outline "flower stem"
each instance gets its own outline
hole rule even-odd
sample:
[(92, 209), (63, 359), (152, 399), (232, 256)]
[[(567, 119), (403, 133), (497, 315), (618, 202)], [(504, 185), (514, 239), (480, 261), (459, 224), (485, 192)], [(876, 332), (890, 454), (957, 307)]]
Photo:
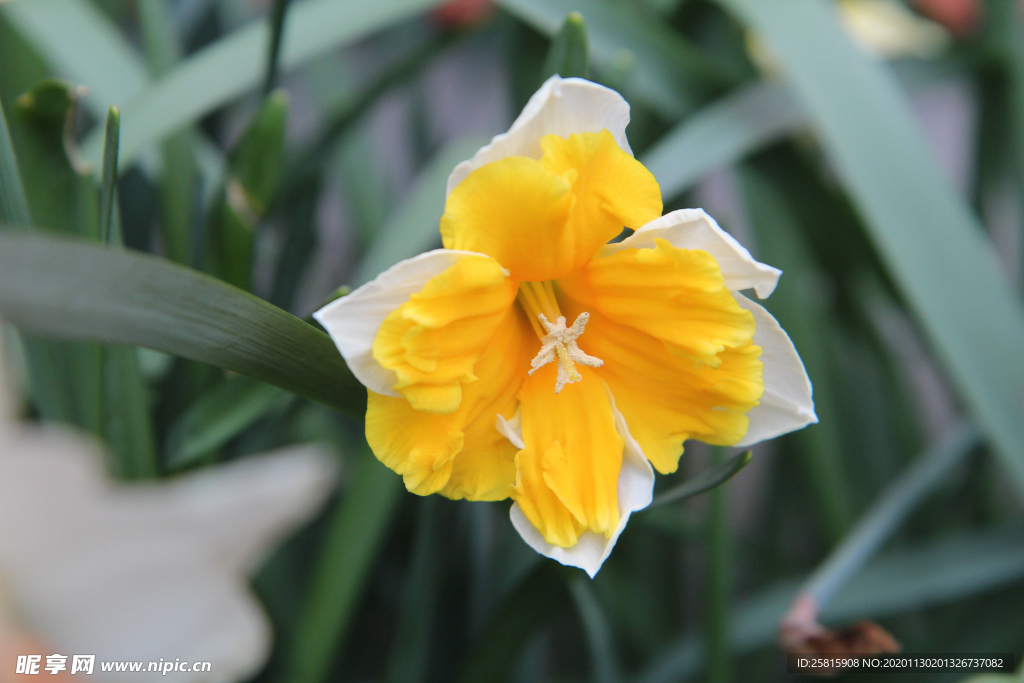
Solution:
[[(729, 649), (729, 615), (731, 599), (731, 545), (729, 536), (726, 486), (720, 485), (712, 490), (709, 496), (707, 549), (708, 553), (707, 606), (707, 683), (727, 683), (732, 679)], [(722, 464), (726, 458), (722, 447), (713, 447), (710, 466), (716, 467)]]

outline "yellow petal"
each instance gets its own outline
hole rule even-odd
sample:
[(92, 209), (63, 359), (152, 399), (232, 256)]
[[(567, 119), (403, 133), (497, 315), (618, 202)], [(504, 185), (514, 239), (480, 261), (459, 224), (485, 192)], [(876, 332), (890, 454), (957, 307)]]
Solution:
[[(739, 442), (748, 429), (747, 411), (757, 405), (763, 391), (761, 348), (749, 342), (720, 352), (718, 367), (697, 363), (686, 357), (671, 353), (662, 341), (638, 329), (614, 322), (593, 310), (585, 332), (586, 351), (603, 359), (605, 365), (593, 371), (608, 384), (631, 433), (655, 468), (663, 474), (676, 471), (684, 440), (693, 438), (717, 445), (730, 445)], [(572, 316), (583, 310), (579, 303), (566, 299), (563, 308)]]
[(459, 407), (465, 384), (476, 381), (474, 367), (483, 351), (491, 341), (515, 298), (519, 285), (507, 277), (500, 264), (493, 259), (481, 255), (463, 257), (428, 283), (384, 320), (373, 343), (373, 357), (382, 367), (395, 371), (398, 380), (394, 387), (414, 409), (439, 414), (451, 413)]
[(480, 252), (496, 258), (516, 279), (532, 281), (553, 280), (582, 267), (601, 247), (626, 227), (637, 228), (660, 215), (662, 206), (659, 187), (650, 172), (617, 145), (608, 130), (597, 133), (575, 134), (566, 139), (553, 135), (544, 136), (541, 145), (545, 153), (539, 162), (525, 157), (507, 157), (480, 167), (468, 175), (449, 195), (440, 229), (445, 248)]
[(563, 176), (573, 170), (575, 174), (572, 191), (578, 200), (571, 217), (572, 226), (569, 231), (576, 253), (571, 270), (581, 267), (598, 249), (621, 232), (623, 227), (637, 230), (647, 223), (661, 216), (663, 206), (659, 186), (653, 175), (638, 161), (620, 148), (608, 129), (597, 133), (580, 133), (564, 138), (554, 135), (546, 135), (540, 143), (544, 153), (541, 161), (548, 170)]
[(496, 415), (511, 418), (516, 411), (516, 398), (529, 367), (529, 361), (537, 342), (531, 327), (518, 307), (510, 307), (490, 343), (480, 356), (474, 370), (480, 379), (463, 387), (461, 401), (456, 411), (445, 415), (432, 414), (412, 408), (407, 400), (381, 395), (370, 390), (366, 421), (366, 439), (379, 460), (403, 477), (409, 491), (422, 495), (439, 492), (448, 497), (475, 500), (500, 500), (509, 496), (515, 480), (514, 458), (517, 449), (495, 427)]
[(547, 365), (527, 378), (520, 393), (524, 449), (516, 454), (517, 483), (512, 495), (526, 516), (548, 543), (564, 547), (574, 546), (585, 529), (609, 536), (615, 531), (619, 521), (617, 486), (622, 462), (624, 441), (615, 428), (613, 411), (605, 386), (589, 368), (578, 368), (583, 376), (582, 382), (566, 385), (558, 395), (553, 392), (556, 370), (554, 365)]
[(727, 349), (736, 348), (749, 342), (755, 327), (753, 315), (741, 307), (726, 286), (716, 260), (705, 251), (676, 248), (664, 239), (656, 239), (654, 248), (620, 250), (607, 257), (594, 258), (585, 268), (558, 281), (562, 291), (580, 304), (582, 310), (601, 313), (612, 321), (638, 329), (661, 340), (673, 352), (716, 368), (721, 361), (720, 354)]

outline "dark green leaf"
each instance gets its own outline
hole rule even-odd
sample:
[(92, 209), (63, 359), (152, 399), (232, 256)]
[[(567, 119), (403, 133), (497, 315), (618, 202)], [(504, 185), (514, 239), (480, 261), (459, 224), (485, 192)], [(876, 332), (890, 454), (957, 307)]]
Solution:
[(596, 683), (618, 683), (622, 677), (612, 631), (607, 618), (590, 584), (590, 579), (578, 577), (570, 581), (569, 588), (586, 637), (591, 666), (591, 682)]
[(328, 337), (311, 326), (257, 298), (201, 273), (146, 255), (108, 250), (76, 241), (51, 237), (0, 234), (0, 316), (29, 329), (56, 336), (143, 346), (245, 374), (360, 417), (365, 407), (365, 390), (356, 382)]

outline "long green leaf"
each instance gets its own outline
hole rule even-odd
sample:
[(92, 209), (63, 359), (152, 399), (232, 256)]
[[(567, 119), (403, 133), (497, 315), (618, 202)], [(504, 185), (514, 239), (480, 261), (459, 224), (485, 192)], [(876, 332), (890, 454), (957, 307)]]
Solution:
[(871, 236), (893, 278), (937, 350), (983, 431), (990, 437), (1019, 492), (1024, 492), (1024, 365), (1024, 307), (1003, 278), (994, 253), (975, 217), (940, 171), (894, 79), (884, 66), (856, 50), (840, 27), (833, 7), (823, 0), (789, 0), (780, 3), (761, 0), (721, 0), (763, 34), (779, 56), (794, 89), (808, 113), (842, 179), (864, 217)]
[(664, 198), (668, 200), (677, 196), (711, 172), (734, 163), (780, 139), (797, 131), (805, 124), (804, 114), (785, 85), (773, 82), (758, 82), (740, 87), (696, 112), (663, 137), (640, 159), (658, 181)]
[[(189, 57), (123, 107), (122, 162), (124, 168), (131, 164), (148, 144), (156, 142), (257, 86), (264, 75), (269, 38), (267, 21), (261, 20), (236, 31)], [(367, 3), (356, 0), (308, 0), (290, 11), (282, 41), (281, 66), (287, 70), (327, 51), (435, 5), (440, 0), (395, 0), (388, 2)], [(83, 155), (90, 160), (99, 160), (101, 137), (94, 131), (83, 144)]]
[(338, 505), (316, 564), (290, 650), (288, 683), (318, 683), (325, 680), (356, 608), (374, 558), (386, 532), (402, 490), (401, 479), (366, 452), (360, 457), (350, 486)]
[(547, 35), (554, 36), (559, 32), (567, 15), (575, 11), (581, 13), (587, 22), (588, 40), (593, 60), (597, 65), (607, 67), (622, 59), (635, 60), (635, 68), (628, 74), (624, 89), (636, 93), (666, 116), (676, 118), (693, 109), (711, 94), (733, 83), (734, 75), (713, 62), (677, 32), (648, 16), (632, 4), (607, 0), (498, 0), (501, 6)]
[(55, 336), (143, 346), (244, 374), (358, 416), (365, 407), (365, 392), (354, 379), (328, 337), (311, 326), (257, 298), (203, 274), (148, 255), (108, 250), (73, 240), (13, 233), (0, 235), (0, 316), (29, 329)]

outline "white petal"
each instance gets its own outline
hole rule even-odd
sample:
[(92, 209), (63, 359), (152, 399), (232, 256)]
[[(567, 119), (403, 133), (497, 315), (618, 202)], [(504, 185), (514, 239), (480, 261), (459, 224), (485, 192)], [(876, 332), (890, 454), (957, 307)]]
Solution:
[(496, 429), (503, 435), (516, 447), (521, 450), (525, 449), (525, 445), (522, 437), (521, 416), (521, 408), (517, 408), (516, 412), (512, 418), (507, 420), (499, 413), (496, 417)]
[(637, 442), (630, 434), (624, 418), (615, 406), (612, 397), (612, 406), (615, 418), (616, 429), (625, 441), (624, 456), (617, 487), (620, 516), (620, 522), (610, 538), (588, 530), (581, 535), (577, 544), (569, 549), (547, 543), (516, 503), (511, 507), (510, 514), (512, 524), (527, 544), (539, 553), (556, 560), (565, 565), (578, 567), (585, 570), (591, 578), (595, 576), (611, 552), (628, 521), (631, 513), (647, 507), (652, 501), (655, 476), (652, 468)]
[(479, 255), (474, 252), (440, 249), (418, 255), (394, 265), (376, 278), (347, 295), (328, 304), (312, 315), (327, 330), (355, 377), (365, 386), (379, 394), (397, 397), (401, 395), (392, 389), (397, 380), (394, 372), (379, 365), (372, 355), (373, 342), (381, 325), (386, 317), (409, 299), (410, 295), (421, 290), (430, 279), (444, 271), (464, 255)]
[(632, 155), (626, 136), (626, 127), (629, 122), (629, 105), (617, 92), (587, 80), (576, 78), (563, 79), (556, 74), (546, 81), (531, 99), (507, 132), (496, 136), (470, 159), (459, 164), (449, 176), (446, 196), (473, 171), (485, 165), (509, 156), (524, 156), (538, 160), (542, 155), (540, 140), (544, 135), (554, 134), (564, 138), (576, 133), (608, 130), (622, 149)]
[(599, 255), (604, 256), (626, 248), (654, 248), (656, 238), (664, 239), (679, 248), (704, 250), (711, 254), (719, 262), (728, 290), (735, 291), (753, 288), (761, 299), (767, 298), (774, 290), (781, 273), (778, 269), (756, 261), (742, 245), (726, 232), (703, 209), (682, 209), (667, 214), (646, 224), (622, 242), (605, 246)]
[(737, 292), (736, 298), (739, 305), (753, 313), (756, 325), (753, 343), (762, 347), (764, 394), (759, 404), (747, 413), (750, 423), (748, 431), (742, 441), (735, 446), (744, 447), (799, 429), (809, 424), (819, 422), (814, 410), (811, 384), (802, 362), (789, 337), (770, 313), (761, 306)]
[[(249, 588), (246, 575), (281, 536), (313, 513), (323, 501), (335, 478), (332, 458), (312, 450), (249, 458), (163, 484), (112, 485), (102, 476), (103, 458), (93, 442), (63, 430), (25, 430), (0, 453), (0, 581), (9, 592), (23, 628), (59, 653), (95, 654), (97, 660), (152, 661), (180, 657), (182, 661), (211, 661), (212, 671), (170, 674), (174, 681), (214, 683), (240, 680), (256, 672), (270, 652), (270, 625)], [(102, 672), (96, 663), (96, 681), (119, 681), (124, 674)]]

